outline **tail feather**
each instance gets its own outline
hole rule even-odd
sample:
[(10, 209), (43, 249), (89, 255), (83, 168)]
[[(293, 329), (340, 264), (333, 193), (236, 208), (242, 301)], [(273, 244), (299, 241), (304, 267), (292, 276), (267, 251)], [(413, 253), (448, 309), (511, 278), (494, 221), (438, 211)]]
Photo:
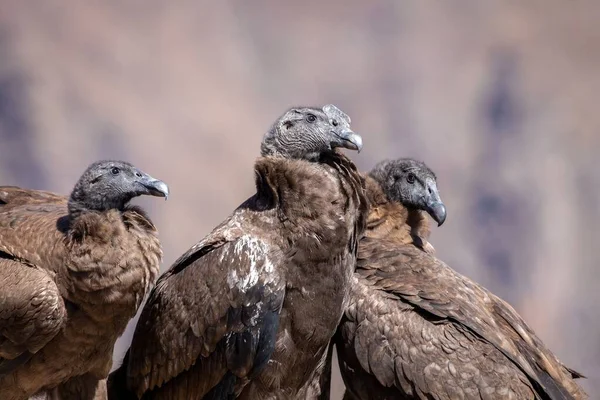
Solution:
[(587, 376), (584, 375), (579, 372), (568, 367), (564, 365), (563, 366), (569, 373), (573, 379), (581, 379), (579, 378), (587, 379)]

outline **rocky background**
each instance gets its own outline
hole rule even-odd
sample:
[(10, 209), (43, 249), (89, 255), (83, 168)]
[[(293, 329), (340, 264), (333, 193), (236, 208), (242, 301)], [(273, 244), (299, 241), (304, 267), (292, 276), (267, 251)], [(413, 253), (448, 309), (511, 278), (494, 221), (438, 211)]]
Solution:
[[(385, 157), (412, 156), (425, 160), (438, 174), (439, 186), (449, 212), (445, 226), (434, 230), (432, 241), (442, 259), (510, 302), (565, 363), (589, 376), (584, 385), (593, 399), (600, 394), (600, 285), (598, 233), (600, 218), (600, 170), (597, 162), (600, 139), (600, 23), (600, 1), (495, 1), (459, 0), (451, 2), (358, 0), (283, 2), (275, 0), (188, 1), (166, 2), (153, 0), (23, 1), (0, 0), (0, 182), (67, 193), (88, 163), (101, 158), (123, 158), (169, 183), (173, 193), (168, 202), (142, 199), (160, 229), (165, 252), (164, 269), (253, 192), (253, 164), (263, 132), (288, 106), (335, 103), (352, 117), (355, 130), (363, 135), (365, 150), (352, 156), (364, 170)], [(114, 351), (118, 364), (133, 331), (133, 321)], [(337, 378), (334, 390), (338, 399), (343, 384)]]

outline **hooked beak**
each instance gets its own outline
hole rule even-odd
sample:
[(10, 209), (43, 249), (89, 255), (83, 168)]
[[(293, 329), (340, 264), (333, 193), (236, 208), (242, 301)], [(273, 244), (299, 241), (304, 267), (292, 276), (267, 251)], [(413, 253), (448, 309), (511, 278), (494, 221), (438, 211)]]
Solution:
[(441, 199), (435, 182), (428, 182), (427, 187), (428, 195), (425, 202), (425, 211), (438, 223), (438, 227), (442, 225), (445, 221), (446, 217), (446, 208)]
[(349, 129), (345, 129), (341, 131), (332, 131), (333, 139), (331, 144), (332, 148), (341, 147), (360, 152), (362, 149), (363, 145), (361, 136)]
[(442, 225), (444, 222), (446, 218), (446, 208), (444, 204), (440, 202), (434, 202), (436, 203), (429, 204), (426, 211), (427, 211), (434, 220), (438, 223), (438, 227)]
[(160, 180), (155, 179), (149, 175), (142, 173), (143, 176), (137, 181), (147, 190), (145, 194), (160, 197), (165, 197), (165, 200), (167, 200), (169, 193), (169, 189), (166, 183)]

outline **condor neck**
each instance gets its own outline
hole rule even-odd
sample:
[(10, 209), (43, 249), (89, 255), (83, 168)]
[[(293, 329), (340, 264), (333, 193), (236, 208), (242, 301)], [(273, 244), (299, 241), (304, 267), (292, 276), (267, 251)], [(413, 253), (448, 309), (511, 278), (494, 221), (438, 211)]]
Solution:
[(87, 213), (93, 212), (100, 213), (115, 209), (121, 212), (126, 208), (129, 201), (118, 199), (103, 199), (99, 202), (92, 204), (88, 201), (78, 199), (72, 194), (68, 202), (69, 219), (74, 220)]
[(427, 240), (430, 234), (429, 223), (426, 213), (420, 210), (408, 208), (401, 204), (396, 202), (390, 201), (383, 191), (379, 183), (370, 176), (366, 176), (365, 178), (370, 207), (366, 235), (375, 238), (398, 238), (404, 243), (412, 243), (415, 237), (419, 238), (423, 241)]
[[(334, 154), (320, 157), (319, 163), (305, 160), (289, 159), (278, 157), (260, 157), (255, 164), (256, 206), (260, 209), (267, 209), (278, 208), (278, 214), (283, 219), (308, 221), (319, 219), (324, 211), (330, 209), (333, 202), (345, 204), (348, 196), (353, 192), (350, 188), (342, 189), (340, 183), (344, 186), (348, 184), (355, 185), (357, 182), (349, 182), (351, 178), (345, 176), (348, 169), (343, 163), (342, 156)], [(339, 160), (341, 164), (336, 164)]]

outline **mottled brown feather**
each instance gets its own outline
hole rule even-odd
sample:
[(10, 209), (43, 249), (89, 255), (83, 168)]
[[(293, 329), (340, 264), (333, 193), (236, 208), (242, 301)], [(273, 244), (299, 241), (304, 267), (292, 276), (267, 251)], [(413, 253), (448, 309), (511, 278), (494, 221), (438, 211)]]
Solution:
[(421, 213), (388, 201), (376, 183), (367, 177), (368, 194), (372, 206), (367, 230), (360, 244), (350, 303), (336, 336), (336, 342), (342, 375), (348, 389), (347, 398), (368, 399), (509, 399), (579, 399), (587, 397), (573, 380), (570, 372), (544, 345), (511, 306), (476, 283), (454, 271), (427, 251), (428, 228), (422, 226), (427, 219), (410, 213)]

